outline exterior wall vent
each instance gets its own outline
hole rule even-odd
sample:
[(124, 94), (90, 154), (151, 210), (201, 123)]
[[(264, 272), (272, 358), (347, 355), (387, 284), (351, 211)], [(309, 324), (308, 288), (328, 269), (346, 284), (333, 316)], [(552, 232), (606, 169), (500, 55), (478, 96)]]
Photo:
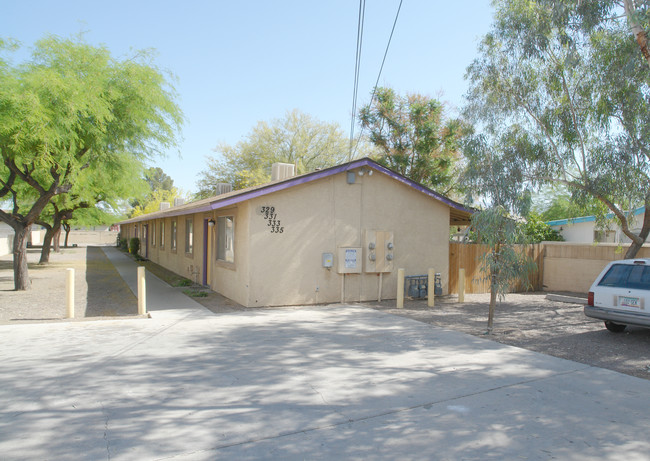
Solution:
[(167, 209), (171, 208), (169, 207), (171, 206), (169, 202), (161, 202), (160, 205), (160, 211)]
[(271, 181), (275, 181), (287, 179), (295, 176), (295, 165), (286, 163), (272, 163)]
[(174, 207), (176, 207), (184, 204), (185, 200), (182, 198), (175, 198), (174, 201)]
[(215, 193), (216, 195), (220, 195), (232, 192), (232, 185), (228, 183), (217, 183), (215, 189)]

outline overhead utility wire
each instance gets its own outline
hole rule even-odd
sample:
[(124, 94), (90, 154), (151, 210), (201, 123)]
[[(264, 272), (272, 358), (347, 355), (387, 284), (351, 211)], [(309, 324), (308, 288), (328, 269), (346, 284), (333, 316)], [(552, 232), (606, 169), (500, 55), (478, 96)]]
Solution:
[(358, 26), (356, 50), (355, 63), (355, 70), (353, 94), (352, 109), (352, 113), (350, 133), (349, 150), (348, 161), (352, 160), (352, 154), (354, 135), (354, 129), (356, 118), (356, 110), (358, 94), (358, 89), (362, 46), (363, 38), (363, 30), (365, 15), (365, 0), (360, 0), (359, 5)]
[[(402, 6), (403, 0), (400, 0), (392, 28), (385, 51), (381, 65), (375, 85), (374, 85), (369, 104), (372, 104), (375, 96), (377, 87), (381, 76), (386, 59), (392, 39), (398, 19)], [(355, 145), (354, 150), (350, 155), (350, 160), (356, 152), (359, 144), (358, 140)], [(357, 113), (353, 112), (353, 124), (356, 119), (356, 114)], [(359, 134), (359, 141), (363, 130), (363, 125)], [(353, 141), (351, 136), (351, 146)], [(356, 103), (355, 108), (356, 110)]]

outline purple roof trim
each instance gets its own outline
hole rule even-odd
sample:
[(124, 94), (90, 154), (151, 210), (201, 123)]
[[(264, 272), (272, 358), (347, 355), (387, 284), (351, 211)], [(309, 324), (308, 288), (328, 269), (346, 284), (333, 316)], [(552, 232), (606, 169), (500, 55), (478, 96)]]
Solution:
[(440, 201), (453, 208), (463, 212), (472, 213), (473, 211), (452, 200), (393, 171), (367, 158), (363, 158), (341, 165), (332, 167), (295, 177), (240, 193), (234, 193), (221, 199), (214, 197), (214, 201), (197, 207), (189, 207), (179, 210), (170, 209), (159, 215), (153, 216), (147, 214), (121, 222), (126, 223), (158, 218), (162, 216), (169, 217), (206, 212), (230, 206), (245, 201), (272, 193), (288, 189), (297, 185), (304, 184), (364, 166), (370, 167), (385, 174), (402, 183)]

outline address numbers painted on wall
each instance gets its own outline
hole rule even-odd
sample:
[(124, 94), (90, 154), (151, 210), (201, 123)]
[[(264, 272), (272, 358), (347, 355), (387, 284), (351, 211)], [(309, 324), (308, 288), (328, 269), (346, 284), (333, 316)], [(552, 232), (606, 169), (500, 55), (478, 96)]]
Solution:
[(270, 233), (284, 233), (284, 228), (281, 224), (281, 222), (276, 212), (275, 207), (271, 206), (261, 206), (261, 214), (263, 219), (267, 221), (267, 226), (270, 227)]

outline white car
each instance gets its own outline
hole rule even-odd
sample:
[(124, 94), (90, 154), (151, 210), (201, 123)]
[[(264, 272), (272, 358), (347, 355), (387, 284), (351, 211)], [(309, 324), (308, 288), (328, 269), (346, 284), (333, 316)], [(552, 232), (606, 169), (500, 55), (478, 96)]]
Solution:
[(650, 328), (650, 259), (630, 259), (615, 261), (608, 264), (590, 287), (587, 304), (584, 308), (584, 313), (589, 317), (604, 320), (606, 328), (613, 332), (622, 332), (628, 325), (632, 325)]

